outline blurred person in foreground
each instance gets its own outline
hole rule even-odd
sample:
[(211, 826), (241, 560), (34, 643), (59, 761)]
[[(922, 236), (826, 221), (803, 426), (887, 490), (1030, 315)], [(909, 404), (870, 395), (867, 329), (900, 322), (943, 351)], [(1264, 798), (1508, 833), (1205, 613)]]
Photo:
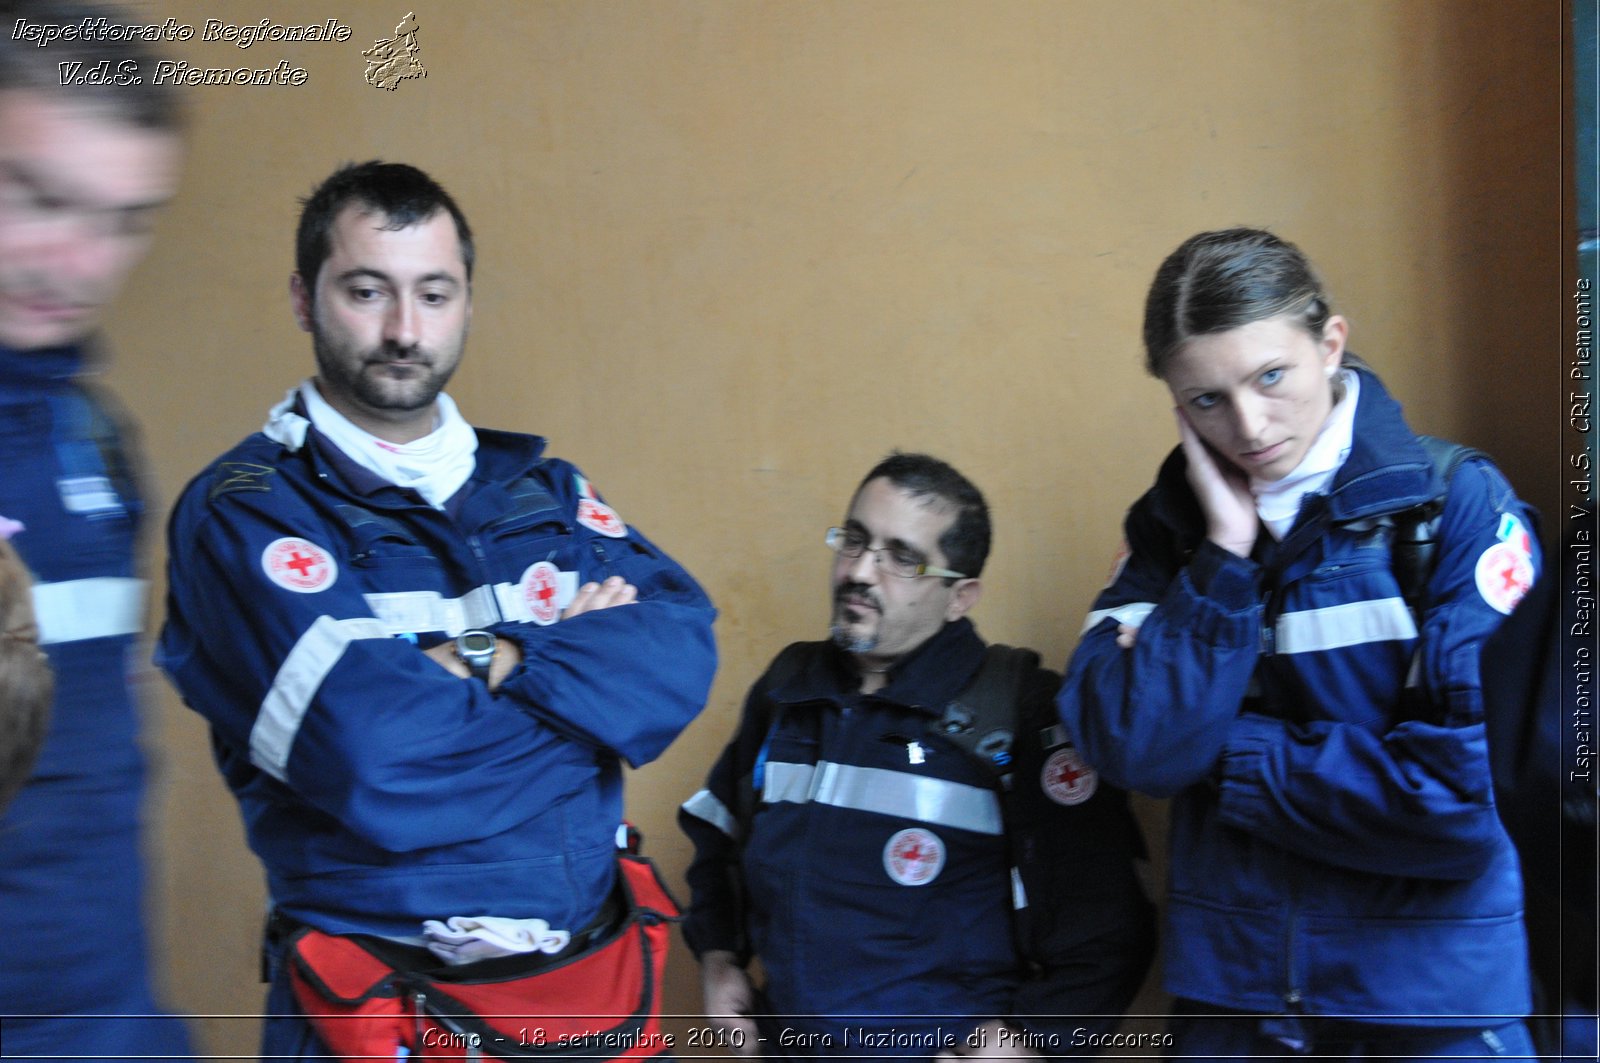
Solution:
[(1057, 703), (1067, 729), (1111, 781), (1172, 800), (1165, 986), (1176, 998), (1173, 1053), (1222, 1059), (1308, 1054), (1324, 1058), (1454, 1059), (1529, 1054), (1529, 994), (1518, 857), (1495, 812), (1479, 676), (1481, 647), (1533, 582), (1539, 563), (1532, 514), (1482, 453), (1415, 435), (1377, 375), (1345, 348), (1348, 329), (1301, 250), (1264, 230), (1233, 229), (1194, 235), (1163, 261), (1148, 292), (1144, 323), (1147, 367), (1171, 392), (1180, 442), (1126, 518), (1124, 558), (1088, 618)]
[[(85, 378), (99, 371), (97, 324), (147, 246), (153, 217), (175, 192), (181, 153), (179, 100), (148, 80), (155, 61), (130, 44), (60, 39), (43, 48), (11, 38), (9, 30), (21, 17), (36, 23), (73, 23), (102, 15), (124, 22), (114, 11), (67, 3), (5, 4), (0, 35), (0, 519), (34, 581), (32, 600), (39, 640), (55, 670), (55, 696), (47, 736), (30, 775), (0, 821), (0, 928), (8, 958), (0, 967), (0, 1017), (7, 1056), (50, 1054), (93, 1058), (185, 1056), (189, 1048), (181, 1022), (160, 1012), (148, 972), (140, 830), (145, 783), (135, 699), (129, 684), (146, 598), (135, 555), (143, 508), (124, 418)], [(90, 70), (105, 60), (114, 71), (130, 60), (146, 71), (140, 83), (62, 86), (61, 63), (80, 62)]]

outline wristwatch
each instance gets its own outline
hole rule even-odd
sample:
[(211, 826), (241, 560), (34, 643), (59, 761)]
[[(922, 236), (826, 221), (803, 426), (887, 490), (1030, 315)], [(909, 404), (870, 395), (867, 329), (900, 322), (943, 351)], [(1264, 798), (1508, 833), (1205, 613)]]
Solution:
[(455, 654), (469, 669), (473, 677), (486, 681), (496, 652), (496, 637), (491, 633), (481, 630), (469, 630), (458, 635), (454, 642)]

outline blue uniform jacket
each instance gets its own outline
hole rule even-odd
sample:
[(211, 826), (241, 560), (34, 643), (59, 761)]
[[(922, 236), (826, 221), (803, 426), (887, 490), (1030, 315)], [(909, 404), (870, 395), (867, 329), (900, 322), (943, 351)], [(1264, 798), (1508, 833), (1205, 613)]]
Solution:
[(138, 1052), (155, 1059), (188, 1057), (188, 1036), (178, 1020), (160, 1014), (149, 978), (141, 831), (146, 769), (138, 745), (138, 709), (129, 684), (145, 613), (145, 585), (134, 559), (142, 507), (122, 432), (79, 386), (85, 358), (80, 348), (22, 351), (0, 348), (0, 515), (26, 526), (11, 542), (31, 571), (41, 640), (56, 676), (47, 740), (26, 784), (0, 819), (0, 937), (8, 943), (0, 970), (0, 1011), (5, 1050), (13, 1055), (64, 1054), (116, 1059)]
[[(739, 730), (710, 773), (707, 788), (687, 801), (678, 819), (697, 850), (688, 874), (692, 897), (684, 934), (697, 953), (720, 948), (760, 957), (768, 1005), (785, 1027), (814, 1036), (788, 1047), (798, 1055), (935, 1055), (937, 1036), (961, 1038), (986, 1018), (1006, 1018), (1040, 1038), (1032, 1045), (1049, 1056), (1087, 1047), (1085, 1035), (1111, 1029), (1139, 986), (1154, 945), (1151, 914), (1132, 867), (1143, 846), (1122, 792), (1101, 783), (1062, 738), (1051, 701), (1060, 677), (1044, 668), (1029, 676), (1018, 717), (1012, 822), (1005, 822), (995, 776), (929, 727), (978, 672), (986, 647), (966, 619), (949, 624), (891, 672), (888, 685), (875, 695), (859, 696), (855, 674), (830, 643), (799, 644), (801, 669), (776, 685), (770, 674), (753, 684)], [(740, 820), (740, 781), (754, 772), (760, 777), (747, 835)], [(1017, 854), (1045, 876), (1021, 894), (1011, 872)], [(1020, 952), (1013, 930), (1013, 904), (1026, 904), (1030, 933)], [(784, 1046), (769, 1043), (767, 1055), (782, 1055)]]
[[(1065, 726), (1107, 777), (1132, 789), (1173, 798), (1166, 987), (1179, 997), (1250, 1011), (1366, 1016), (1399, 1024), (1460, 1025), (1464, 1015), (1522, 1015), (1529, 1007), (1518, 863), (1493, 804), (1479, 684), (1480, 649), (1508, 603), (1535, 573), (1534, 519), (1491, 463), (1475, 458), (1458, 469), (1450, 486), (1420, 628), (1402, 600), (1381, 519), (1437, 497), (1443, 488), (1400, 410), (1375, 377), (1363, 371), (1351, 453), (1325, 496), (1311, 496), (1281, 544), (1264, 533), (1251, 560), (1204, 542), (1204, 525), (1178, 450), (1126, 518), (1127, 562), (1095, 604), (1058, 700)], [(1140, 627), (1132, 650), (1115, 644), (1119, 621)]]
[[(543, 439), (480, 429), (475, 473), (444, 511), (354, 465), (311, 428), (301, 445), (254, 434), (203, 472), (188, 486), (172, 517), (169, 612), (157, 655), (188, 704), (211, 722), (217, 761), (241, 807), (250, 843), (266, 867), (273, 901), (286, 915), (329, 931), (415, 936), (423, 919), (478, 915), (543, 918), (557, 928), (578, 929), (595, 915), (613, 880), (615, 838), (622, 815), (621, 762), (639, 766), (658, 756), (703, 705), (715, 667), (711, 604), (691, 576), (601, 502), (571, 464), (542, 456)], [(488, 629), (521, 645), (524, 660), (496, 692), (447, 673), (419, 650), (472, 627)], [(578, 585), (615, 574), (638, 586), (638, 603), (554, 621)]]

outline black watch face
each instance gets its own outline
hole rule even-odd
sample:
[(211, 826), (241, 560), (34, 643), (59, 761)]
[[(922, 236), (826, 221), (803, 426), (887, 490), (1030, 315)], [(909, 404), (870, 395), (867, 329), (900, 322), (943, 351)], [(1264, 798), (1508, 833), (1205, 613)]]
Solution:
[(495, 637), (485, 632), (471, 632), (461, 635), (458, 643), (463, 653), (476, 654), (486, 653), (492, 651), (495, 645)]

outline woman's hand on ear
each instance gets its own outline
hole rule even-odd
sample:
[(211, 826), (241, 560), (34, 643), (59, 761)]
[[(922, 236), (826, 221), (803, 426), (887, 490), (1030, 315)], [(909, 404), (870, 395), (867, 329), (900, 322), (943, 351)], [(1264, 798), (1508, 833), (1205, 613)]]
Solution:
[(1235, 467), (1218, 459), (1197, 433), (1181, 408), (1174, 408), (1181, 442), (1187, 461), (1187, 478), (1199, 501), (1207, 523), (1207, 538), (1219, 546), (1241, 557), (1249, 557), (1260, 530), (1260, 521), (1246, 476)]

